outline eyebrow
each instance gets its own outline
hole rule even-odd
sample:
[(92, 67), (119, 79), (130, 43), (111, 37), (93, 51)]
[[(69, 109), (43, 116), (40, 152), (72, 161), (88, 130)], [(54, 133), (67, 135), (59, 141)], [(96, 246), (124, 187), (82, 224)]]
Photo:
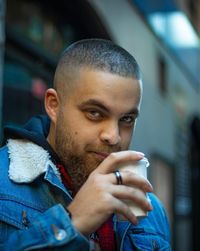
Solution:
[[(110, 109), (101, 101), (99, 101), (95, 99), (90, 99), (88, 100), (83, 102), (79, 105), (78, 105), (81, 110), (82, 108), (83, 110), (84, 106), (91, 105), (97, 106), (101, 109), (108, 113), (110, 113)], [(137, 117), (139, 116), (139, 112), (138, 108), (134, 108), (129, 111), (125, 113), (122, 114), (133, 114)]]

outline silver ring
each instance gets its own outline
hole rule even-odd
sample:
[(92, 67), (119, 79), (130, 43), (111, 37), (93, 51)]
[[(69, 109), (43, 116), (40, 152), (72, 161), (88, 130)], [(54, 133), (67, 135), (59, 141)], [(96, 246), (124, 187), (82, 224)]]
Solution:
[(121, 172), (118, 170), (117, 169), (114, 173), (117, 181), (117, 185), (122, 185), (123, 183)]

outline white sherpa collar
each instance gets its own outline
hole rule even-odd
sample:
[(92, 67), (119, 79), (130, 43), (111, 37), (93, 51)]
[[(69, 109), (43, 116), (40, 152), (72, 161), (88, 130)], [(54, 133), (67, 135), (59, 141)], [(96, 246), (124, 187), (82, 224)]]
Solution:
[(27, 183), (31, 182), (36, 178), (43, 173), (47, 171), (49, 165), (50, 165), (58, 176), (59, 178), (59, 173), (56, 166), (53, 163), (50, 159), (49, 153), (41, 147), (29, 141), (21, 139), (9, 139), (7, 144), (10, 161), (9, 172), (9, 176), (11, 180), (17, 183)]

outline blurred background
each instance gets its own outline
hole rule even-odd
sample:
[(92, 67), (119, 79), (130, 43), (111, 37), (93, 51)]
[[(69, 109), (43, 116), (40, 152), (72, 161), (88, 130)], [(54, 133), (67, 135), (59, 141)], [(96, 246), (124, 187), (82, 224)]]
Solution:
[(183, 251), (200, 250), (199, 228), (200, 224), (200, 76), (200, 43), (199, 39), (200, 31), (200, 0), (75, 0), (17, 0), (0, 0), (0, 140), (3, 140), (3, 128), (5, 124), (21, 125), (33, 115), (44, 112), (43, 103), (43, 98), (46, 88), (51, 87), (55, 68), (59, 54), (66, 46), (78, 39), (96, 37), (109, 39), (120, 45), (134, 55), (142, 68), (144, 87), (144, 92), (141, 115), (138, 121), (136, 130), (130, 148), (143, 151), (150, 160), (149, 177), (154, 187), (154, 191), (164, 204), (169, 216), (172, 233), (172, 245), (174, 251)]

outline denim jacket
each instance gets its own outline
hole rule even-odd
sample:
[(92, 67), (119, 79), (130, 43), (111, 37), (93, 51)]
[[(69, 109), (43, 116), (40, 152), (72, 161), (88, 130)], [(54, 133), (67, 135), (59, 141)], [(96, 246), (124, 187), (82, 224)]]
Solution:
[[(72, 198), (69, 191), (63, 185), (55, 165), (51, 162), (48, 152), (41, 147), (27, 140), (12, 139), (7, 142), (9, 143), (0, 150), (0, 250), (5, 251), (16, 250), (14, 251), (29, 250), (67, 250), (72, 251), (77, 250), (89, 250), (89, 244), (88, 239), (79, 232), (73, 225), (65, 208), (71, 202)], [(113, 217), (114, 228), (116, 235), (118, 250), (130, 251), (131, 250), (170, 250), (170, 242), (168, 221), (164, 210), (161, 204), (154, 194), (149, 194), (154, 210), (136, 226), (126, 221), (119, 221), (117, 216)]]

